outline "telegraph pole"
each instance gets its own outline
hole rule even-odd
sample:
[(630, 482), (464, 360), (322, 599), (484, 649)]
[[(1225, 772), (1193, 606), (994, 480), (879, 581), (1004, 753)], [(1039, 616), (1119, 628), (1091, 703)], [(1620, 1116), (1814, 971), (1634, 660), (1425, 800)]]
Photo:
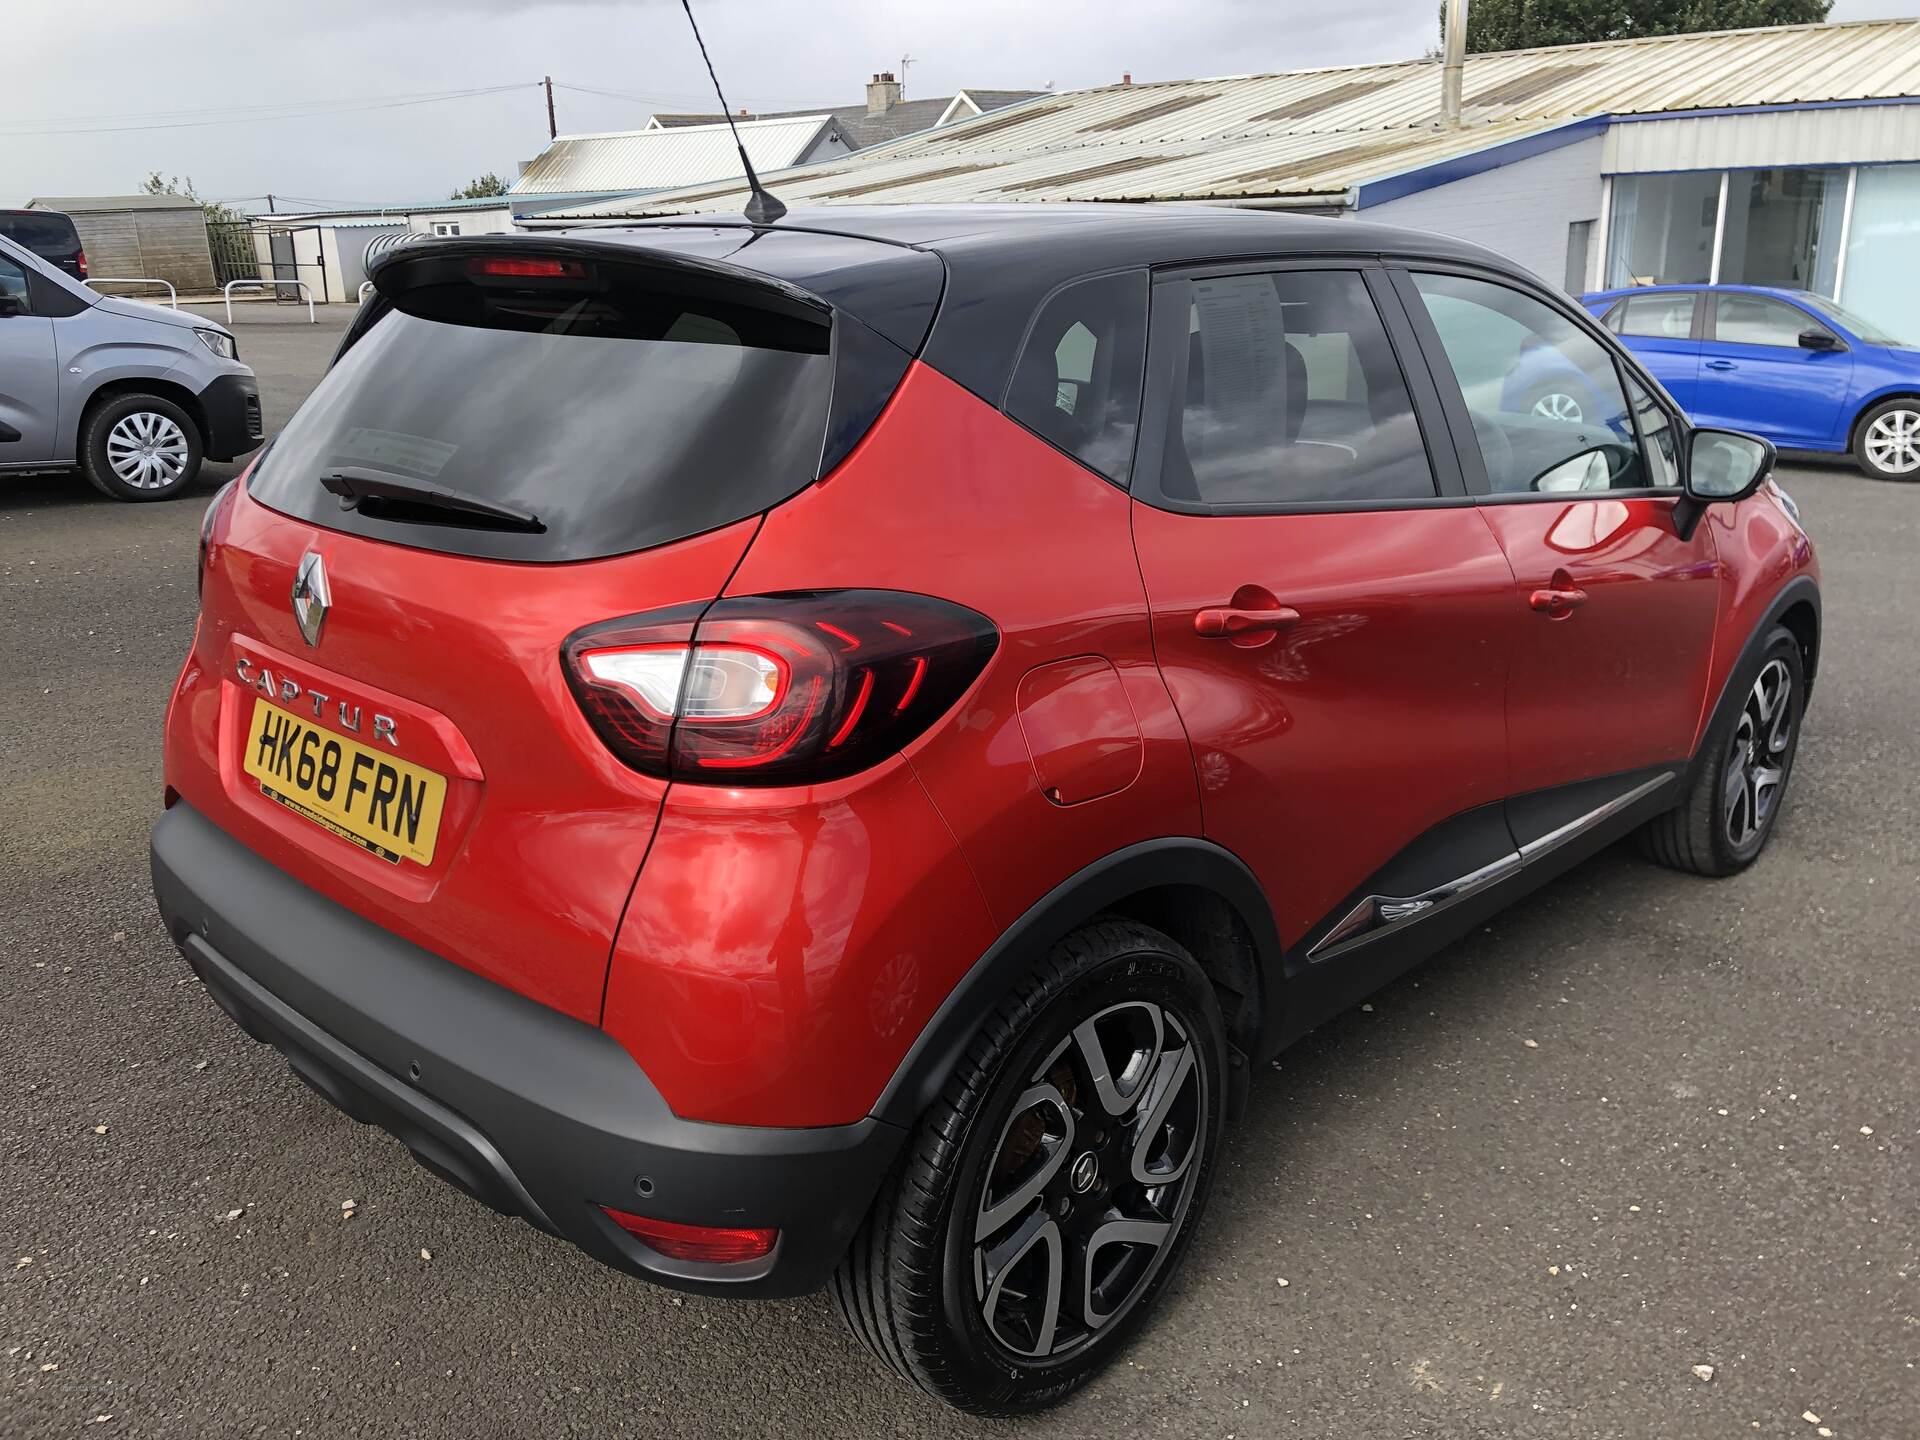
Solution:
[(550, 76), (543, 77), (545, 93), (550, 140), (557, 138), (557, 126), (556, 122), (553, 92), (553, 83)]

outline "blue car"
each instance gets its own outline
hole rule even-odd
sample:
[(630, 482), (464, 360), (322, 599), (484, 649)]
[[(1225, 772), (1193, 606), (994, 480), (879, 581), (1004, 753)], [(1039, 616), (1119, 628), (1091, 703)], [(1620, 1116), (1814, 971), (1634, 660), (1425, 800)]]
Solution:
[(1829, 299), (1799, 290), (1735, 285), (1664, 285), (1600, 292), (1582, 297), (1582, 303), (1625, 343), (1697, 424), (1757, 433), (1783, 449), (1851, 455), (1868, 474), (1889, 480), (1920, 480), (1920, 348), (1886, 334)]

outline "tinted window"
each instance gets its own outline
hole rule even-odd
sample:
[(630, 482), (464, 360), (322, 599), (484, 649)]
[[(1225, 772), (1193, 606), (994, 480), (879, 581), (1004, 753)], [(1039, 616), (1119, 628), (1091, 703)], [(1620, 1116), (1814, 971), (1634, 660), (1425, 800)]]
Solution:
[(29, 305), (29, 295), (27, 277), (24, 268), (5, 256), (0, 254), (0, 295), (17, 300), (23, 309)]
[[(586, 262), (572, 278), (467, 282), (458, 259), (423, 259), (419, 269), (450, 271), (441, 283), (418, 283), (344, 353), (259, 462), (250, 489), (261, 502), (319, 525), (429, 548), (522, 560), (575, 560), (642, 549), (740, 519), (792, 494), (817, 476), (833, 378), (825, 317), (796, 306), (760, 309), (757, 290), (693, 296), (679, 292), (685, 283), (615, 262)], [(321, 487), (322, 476), (351, 470), (420, 481), (534, 514), (545, 530), (531, 534), (434, 522), (431, 515), (364, 502), (352, 511)]]
[(1736, 294), (1715, 295), (1715, 336), (1720, 342), (1798, 348), (1800, 333), (1810, 330), (1828, 333), (1820, 323), (1795, 307), (1762, 297)]
[(52, 212), (15, 211), (0, 213), (0, 232), (40, 255), (59, 258), (68, 257), (81, 248), (72, 222), (66, 215)]
[(1455, 275), (1419, 274), (1414, 277), (1471, 417), (1493, 493), (1570, 492), (1642, 487), (1661, 482), (1649, 480), (1617, 369), (1608, 350), (1560, 312), (1537, 299), (1502, 285)]
[(1215, 505), (1267, 508), (1284, 504), (1422, 498), (1437, 493), (1418, 424), (1386, 332), (1360, 275), (1351, 271), (1289, 271), (1192, 280), (1186, 357), (1178, 425), (1171, 426), (1161, 485), (1168, 497)]
[(1691, 336), (1695, 298), (1690, 294), (1663, 293), (1627, 298), (1608, 318), (1609, 327), (1623, 335), (1685, 340)]
[(1008, 415), (1122, 487), (1128, 481), (1139, 414), (1144, 358), (1148, 282), (1143, 271), (1092, 278), (1061, 289), (1041, 307), (1017, 362), (1004, 407)]

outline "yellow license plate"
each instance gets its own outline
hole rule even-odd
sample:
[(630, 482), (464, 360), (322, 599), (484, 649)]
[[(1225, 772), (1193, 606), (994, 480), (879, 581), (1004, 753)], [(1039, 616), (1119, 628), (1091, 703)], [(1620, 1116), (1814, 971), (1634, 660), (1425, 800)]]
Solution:
[(256, 696), (243, 759), (243, 770), (257, 780), (263, 795), (393, 864), (407, 858), (424, 865), (431, 863), (447, 785), (443, 776), (383, 753), (343, 735), (319, 727)]

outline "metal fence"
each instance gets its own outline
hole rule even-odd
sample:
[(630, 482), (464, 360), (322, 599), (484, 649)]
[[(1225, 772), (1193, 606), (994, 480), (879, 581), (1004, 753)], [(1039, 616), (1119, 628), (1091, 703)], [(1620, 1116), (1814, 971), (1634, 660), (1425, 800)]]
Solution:
[(255, 246), (250, 222), (242, 220), (233, 222), (209, 222), (207, 226), (208, 239), (217, 285), (223, 287), (231, 281), (260, 278), (261, 269)]

